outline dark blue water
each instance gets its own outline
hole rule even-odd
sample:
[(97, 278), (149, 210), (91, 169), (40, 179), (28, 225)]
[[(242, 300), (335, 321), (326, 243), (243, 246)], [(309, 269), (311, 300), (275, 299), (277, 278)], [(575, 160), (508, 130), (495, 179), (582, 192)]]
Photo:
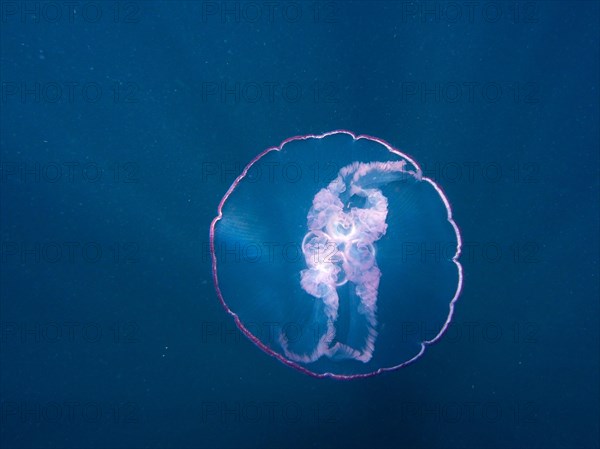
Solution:
[[(1, 448), (178, 448), (255, 447), (590, 448), (599, 446), (599, 318), (598, 289), (599, 7), (597, 2), (271, 2), (128, 2), (22, 3), (1, 2), (0, 111), (1, 182), (0, 441)], [(380, 137), (416, 158), (446, 192), (463, 235), (464, 289), (449, 333), (416, 363), (397, 372), (352, 382), (312, 379), (272, 359), (239, 334), (214, 295), (208, 251), (208, 229), (222, 197), (243, 166), (259, 152), (293, 135), (328, 131), (339, 127)]]

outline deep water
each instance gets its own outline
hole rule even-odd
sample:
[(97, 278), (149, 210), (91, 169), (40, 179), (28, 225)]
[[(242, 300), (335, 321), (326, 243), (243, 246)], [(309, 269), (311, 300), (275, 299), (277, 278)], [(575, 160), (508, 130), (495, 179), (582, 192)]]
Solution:
[[(599, 41), (599, 3), (594, 1), (486, 2), (210, 2), (19, 2), (3, 1), (0, 6), (0, 245), (0, 447), (7, 448), (586, 448), (599, 447)], [(398, 371), (351, 382), (311, 378), (271, 358), (240, 334), (218, 301), (212, 280), (207, 231), (220, 201), (236, 176), (255, 155), (293, 135), (323, 132), (341, 128), (380, 137), (415, 158), (445, 192), (462, 233), (465, 282), (450, 329), (419, 361)], [(247, 217), (249, 229), (275, 217)], [(263, 279), (277, 286), (285, 300), (286, 280)], [(412, 322), (406, 332), (431, 332)]]

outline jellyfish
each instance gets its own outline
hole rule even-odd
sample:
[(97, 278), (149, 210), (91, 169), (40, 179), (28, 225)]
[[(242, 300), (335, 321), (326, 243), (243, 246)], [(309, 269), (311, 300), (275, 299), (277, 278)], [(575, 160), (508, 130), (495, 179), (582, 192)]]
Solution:
[(436, 182), (424, 176), (416, 161), (381, 139), (344, 130), (289, 138), (280, 145), (263, 151), (247, 165), (225, 194), (210, 228), (210, 237), (213, 277), (218, 298), (241, 332), (265, 352), (287, 365), (311, 376), (351, 379), (371, 376), (406, 366), (422, 356), (427, 346), (439, 340), (450, 323), (462, 286), (462, 268), (459, 261), (461, 237), (446, 196)]

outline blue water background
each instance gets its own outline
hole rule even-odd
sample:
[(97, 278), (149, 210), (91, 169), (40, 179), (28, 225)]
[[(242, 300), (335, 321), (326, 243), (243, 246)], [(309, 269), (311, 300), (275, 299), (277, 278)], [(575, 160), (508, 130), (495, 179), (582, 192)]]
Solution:
[[(221, 2), (118, 2), (96, 2), (104, 15), (96, 22), (83, 20), (80, 4), (73, 21), (8, 15), (2, 17), (0, 74), (3, 85), (0, 120), (2, 267), (1, 271), (0, 446), (4, 448), (142, 448), (257, 447), (590, 448), (599, 446), (598, 158), (599, 152), (599, 7), (597, 2), (553, 2), (519, 3), (520, 16), (509, 13), (510, 3), (494, 2), (505, 8), (499, 21), (484, 20), (480, 5), (472, 21), (464, 15), (456, 21), (426, 13), (406, 2), (356, 2), (318, 3), (300, 2), (303, 15), (296, 22), (280, 15), (285, 3), (277, 3), (273, 19), (263, 16), (257, 20), (205, 14)], [(416, 158), (444, 188), (471, 253), (464, 256), (465, 286), (455, 312), (456, 332), (429, 349), (423, 359), (401, 371), (354, 383), (312, 379), (267, 356), (235, 331), (214, 292), (208, 253), (208, 228), (234, 175), (260, 151), (296, 134), (317, 133), (342, 128), (381, 137)], [(52, 91), (37, 99), (22, 88), (72, 83), (98, 85), (102, 96), (93, 103), (75, 86), (75, 98), (51, 102)], [(28, 256), (27, 248), (97, 244), (104, 251), (100, 262), (90, 262), (76, 249), (74, 259)], [(101, 168), (100, 181), (65, 180), (66, 163)], [(49, 175), (7, 175), (14, 165), (49, 169), (60, 164), (63, 178), (49, 183)], [(224, 86), (262, 87), (262, 98), (219, 96)], [(470, 100), (466, 83), (503, 87), (497, 102), (479, 93)], [(299, 87), (300, 97), (282, 95), (281, 86)], [(277, 83), (273, 99), (268, 98), (265, 83)], [(452, 97), (453, 82), (460, 86), (461, 98)], [(424, 89), (444, 89), (445, 95), (422, 93)], [(62, 330), (61, 339), (48, 334), (54, 326)], [(80, 404), (71, 418), (68, 403)], [(80, 411), (87, 404), (101, 415)], [(61, 416), (49, 416), (54, 403)], [(458, 180), (451, 170), (461, 168)]]

